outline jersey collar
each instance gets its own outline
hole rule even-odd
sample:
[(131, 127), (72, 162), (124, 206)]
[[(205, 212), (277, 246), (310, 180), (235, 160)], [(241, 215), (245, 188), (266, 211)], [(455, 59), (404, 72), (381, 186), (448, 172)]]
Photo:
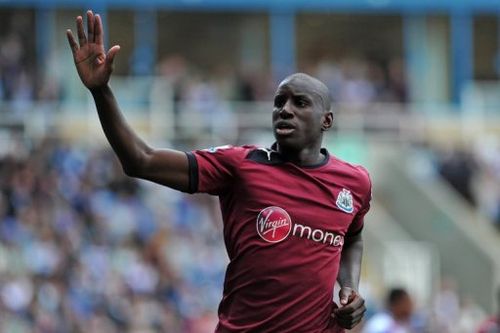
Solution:
[[(323, 160), (318, 163), (310, 165), (305, 165), (295, 164), (302, 168), (317, 168), (323, 166), (327, 164), (330, 158), (329, 151), (325, 148), (321, 148), (320, 151), (323, 156), (324, 154), (324, 156)], [(271, 152), (278, 157), (279, 160), (283, 163), (288, 162), (284, 156), (280, 154), (277, 150), (277, 142), (275, 142), (271, 145), (270, 150)]]

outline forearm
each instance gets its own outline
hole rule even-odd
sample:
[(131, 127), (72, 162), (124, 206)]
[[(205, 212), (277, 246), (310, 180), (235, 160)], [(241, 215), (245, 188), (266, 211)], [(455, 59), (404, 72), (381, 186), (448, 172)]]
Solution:
[(342, 251), (342, 255), (337, 280), (341, 287), (348, 287), (354, 290), (358, 290), (360, 276), (362, 256), (363, 252), (363, 242), (362, 238), (360, 234), (345, 243)]
[(95, 102), (98, 114), (104, 133), (112, 148), (118, 156), (124, 170), (128, 173), (128, 170), (132, 170), (140, 163), (144, 156), (150, 149), (135, 133), (128, 124), (120, 111), (116, 100), (110, 87), (107, 85), (98, 89), (92, 89), (91, 92)]
[(87, 15), (87, 27), (88, 35), (86, 35), (82, 17), (78, 16), (76, 20), (78, 39), (78, 44), (71, 31), (67, 29), (67, 36), (77, 71), (82, 82), (91, 92), (95, 101), (99, 118), (106, 137), (121, 163), (123, 170), (127, 175), (152, 181), (182, 191), (190, 191), (190, 178), (188, 158), (184, 152), (168, 149), (153, 149), (138, 137), (126, 121), (120, 111), (114, 96), (108, 84), (113, 68), (113, 60), (120, 48), (117, 44), (106, 53), (103, 44), (103, 34), (101, 18), (88, 10)]

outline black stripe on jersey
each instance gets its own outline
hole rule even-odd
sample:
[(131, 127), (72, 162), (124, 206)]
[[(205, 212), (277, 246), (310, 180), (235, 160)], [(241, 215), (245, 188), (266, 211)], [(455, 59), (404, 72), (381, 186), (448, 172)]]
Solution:
[(194, 193), (198, 191), (198, 181), (199, 183), (198, 174), (198, 164), (196, 158), (192, 152), (185, 152), (186, 155), (188, 159), (189, 181), (188, 189), (187, 193)]
[(252, 161), (263, 164), (274, 165), (281, 164), (285, 163), (285, 161), (280, 154), (276, 151), (266, 148), (258, 148), (249, 152), (246, 158)]
[[(287, 161), (276, 149), (277, 146), (275, 142), (271, 148), (259, 148), (255, 149), (248, 153), (247, 157), (245, 158), (258, 163), (270, 165), (276, 165), (286, 163)], [(300, 167), (305, 168), (315, 168), (323, 166), (327, 164), (329, 160), (329, 153), (325, 148), (321, 148), (320, 152), (324, 157), (322, 161), (318, 163), (311, 165), (299, 165)]]

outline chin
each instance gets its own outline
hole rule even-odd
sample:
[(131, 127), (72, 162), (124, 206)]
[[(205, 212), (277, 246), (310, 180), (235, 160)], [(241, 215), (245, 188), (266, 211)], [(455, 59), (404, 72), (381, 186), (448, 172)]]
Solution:
[(303, 145), (303, 143), (298, 141), (297, 139), (292, 137), (293, 136), (276, 136), (275, 134), (275, 138), (277, 143), (281, 149), (290, 150), (298, 150), (302, 149)]

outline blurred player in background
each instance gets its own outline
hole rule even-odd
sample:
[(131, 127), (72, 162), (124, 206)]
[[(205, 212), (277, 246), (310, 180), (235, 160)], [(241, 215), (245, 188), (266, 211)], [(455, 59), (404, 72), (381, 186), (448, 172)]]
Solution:
[(413, 302), (410, 296), (406, 290), (399, 288), (395, 288), (390, 290), (387, 296), (386, 305), (387, 309), (383, 312), (375, 315), (367, 322), (362, 332), (363, 333), (409, 333), (414, 332), (411, 327), (410, 321), (413, 311)]
[(492, 316), (485, 321), (485, 322), (481, 324), (477, 332), (478, 333), (500, 333), (500, 288), (499, 286), (497, 293), (497, 314)]
[[(103, 130), (127, 175), (148, 180), (188, 193), (201, 192), (219, 196), (224, 225), (224, 238), (230, 262), (227, 268), (222, 299), (219, 308), (219, 322), (215, 332), (306, 332), (310, 333), (341, 332), (346, 328), (352, 328), (362, 320), (365, 310), (363, 298), (357, 293), (363, 245), (361, 234), (364, 216), (369, 208), (371, 185), (368, 174), (364, 168), (351, 165), (332, 156), (321, 146), (323, 133), (332, 126), (333, 120), (329, 91), (323, 83), (305, 74), (294, 74), (280, 83), (275, 96), (272, 123), (276, 142), (269, 148), (226, 146), (191, 152), (151, 148), (138, 137), (125, 121), (108, 84), (112, 71), (113, 61), (120, 48), (115, 46), (105, 53), (101, 18), (89, 11), (87, 15), (87, 33), (84, 32), (83, 17), (76, 18), (78, 44), (69, 29), (67, 34), (77, 70), (83, 83), (93, 95)], [(340, 308), (331, 300), (336, 279), (340, 286)]]

